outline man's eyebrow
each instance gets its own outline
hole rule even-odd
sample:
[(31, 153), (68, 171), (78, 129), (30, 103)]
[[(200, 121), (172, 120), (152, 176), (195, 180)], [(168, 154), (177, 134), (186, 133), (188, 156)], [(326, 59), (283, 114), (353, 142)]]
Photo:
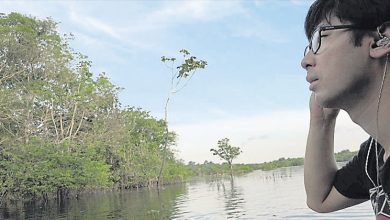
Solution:
[(316, 27), (316, 29), (319, 28), (326, 26), (331, 26), (333, 25), (329, 22), (323, 22), (319, 23)]
[(321, 23), (315, 26), (314, 27), (311, 32), (310, 35), (311, 36), (312, 36), (314, 32), (318, 30), (320, 28), (324, 26), (326, 26), (326, 24)]
[(325, 26), (329, 25), (324, 23), (319, 23), (318, 25), (314, 26), (313, 31), (311, 32), (313, 32), (324, 26)]

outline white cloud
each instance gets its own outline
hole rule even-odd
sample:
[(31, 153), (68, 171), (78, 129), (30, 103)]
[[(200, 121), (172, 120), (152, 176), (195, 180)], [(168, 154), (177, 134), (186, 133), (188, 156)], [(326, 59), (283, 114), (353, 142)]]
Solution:
[(87, 16), (83, 16), (79, 14), (75, 13), (71, 13), (71, 20), (72, 20), (83, 26), (83, 28), (87, 28), (94, 31), (100, 31), (116, 39), (122, 40), (120, 32), (118, 29), (114, 28), (110, 25), (96, 18)]
[(290, 2), (294, 5), (300, 5), (298, 6), (302, 5), (306, 5), (304, 6), (310, 5), (315, 1), (313, 0), (290, 0)]
[[(196, 25), (200, 22), (207, 22), (222, 19), (227, 16), (231, 16), (240, 12), (240, 1), (197, 1), (169, 1), (163, 2), (156, 7), (148, 8), (137, 13), (131, 8), (138, 8), (137, 3), (129, 2), (122, 7), (129, 7), (129, 12), (124, 11), (120, 12), (125, 14), (117, 14), (117, 16), (123, 18), (116, 22), (111, 18), (106, 17), (107, 15), (96, 16), (96, 10), (88, 10), (78, 6), (77, 2), (66, 3), (62, 4), (68, 11), (70, 20), (79, 26), (101, 39), (100, 35), (91, 33), (94, 32), (102, 33), (114, 39), (122, 41), (122, 43), (129, 43), (129, 46), (144, 48), (152, 48), (161, 44), (164, 36), (169, 35), (169, 29), (182, 25)], [(107, 7), (111, 6), (111, 10), (116, 10), (112, 6), (107, 4)]]
[(313, 0), (281, 0), (277, 1), (273, 0), (254, 0), (254, 4), (258, 7), (263, 7), (267, 5), (268, 4), (275, 4), (286, 5), (290, 5), (305, 6), (310, 5), (315, 1)]
[[(50, 3), (40, 1), (28, 2), (19, 2), (14, 4), (10, 2), (3, 2), (4, 8), (8, 8), (31, 14), (35, 16), (39, 15), (52, 16), (64, 23), (68, 19), (73, 23), (80, 33), (90, 38), (89, 43), (95, 43), (96, 46), (103, 43), (111, 38), (121, 44), (125, 47), (137, 49), (155, 49), (162, 46), (165, 40), (173, 37), (170, 31), (177, 27), (191, 25), (198, 26), (211, 22), (218, 21), (235, 16), (239, 17), (245, 23), (226, 24), (230, 26), (231, 35), (235, 37), (254, 38), (260, 38), (263, 40), (269, 40), (273, 42), (284, 42), (283, 35), (271, 25), (264, 24), (255, 19), (251, 18), (250, 10), (246, 8), (242, 1), (233, 1), (194, 0), (190, 1), (164, 1), (149, 7), (145, 4), (141, 4), (138, 2), (124, 2), (116, 4), (101, 2), (95, 6), (89, 5), (84, 2), (70, 1), (61, 1)], [(57, 18), (57, 16), (62, 15), (68, 14), (68, 18)], [(101, 9), (105, 7), (106, 12), (102, 14)], [(114, 17), (110, 14), (116, 11), (118, 11)]]
[(85, 30), (86, 29), (92, 32), (101, 32), (113, 38), (120, 40), (122, 39), (121, 36), (120, 29), (97, 18), (97, 17), (85, 14), (80, 11), (77, 6), (73, 4), (68, 4), (70, 5), (66, 5), (69, 11), (69, 17), (70, 21), (71, 21), (79, 26), (83, 29)]
[[(178, 124), (171, 127), (179, 134), (178, 145), (179, 157), (187, 161), (194, 161), (200, 163), (206, 160), (210, 161), (221, 162), (209, 152), (210, 148), (215, 147), (218, 140), (225, 137), (229, 138), (234, 146), (240, 146), (243, 152), (236, 161), (239, 163), (256, 163), (273, 160), (283, 157), (303, 157), (305, 149), (306, 141), (308, 130), (309, 115), (308, 110), (293, 110), (289, 111), (281, 111), (251, 116), (242, 116), (232, 119), (195, 123), (182, 125)], [(359, 146), (368, 136), (357, 125), (353, 124), (346, 113), (341, 113), (338, 119), (335, 138), (335, 152), (345, 149), (357, 150)]]
[(260, 39), (260, 40), (269, 42), (278, 43), (285, 43), (289, 41), (288, 35), (285, 34), (271, 25), (263, 22), (257, 21), (255, 22), (249, 22), (245, 24), (241, 25), (237, 25), (233, 27), (232, 35), (233, 37), (254, 38)]
[(222, 19), (229, 16), (242, 12), (241, 3), (238, 1), (205, 1), (169, 1), (161, 8), (156, 9), (145, 16), (145, 18), (142, 22), (145, 27), (150, 27), (163, 26), (163, 27), (181, 24), (192, 23), (203, 21), (209, 21)]
[(47, 8), (38, 6), (31, 1), (0, 1), (0, 6), (2, 14), (3, 13), (17, 12), (38, 17), (41, 18), (43, 18), (38, 15), (40, 15), (42, 14), (42, 12), (47, 11)]

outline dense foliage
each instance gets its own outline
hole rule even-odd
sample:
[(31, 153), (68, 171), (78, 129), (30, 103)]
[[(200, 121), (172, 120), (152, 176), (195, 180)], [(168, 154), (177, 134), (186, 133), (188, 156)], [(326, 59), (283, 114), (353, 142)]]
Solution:
[(175, 133), (169, 132), (167, 140), (169, 147), (161, 148), (165, 142), (164, 135), (167, 125), (164, 121), (152, 117), (145, 110), (129, 107), (122, 107), (118, 99), (119, 88), (111, 83), (104, 73), (95, 76), (90, 72), (91, 63), (86, 56), (73, 52), (68, 43), (72, 36), (68, 35), (61, 36), (57, 31), (56, 23), (50, 19), (41, 20), (16, 13), (0, 14), (0, 197), (0, 202), (6, 199), (19, 199), (23, 198), (34, 199), (42, 198), (46, 200), (53, 196), (64, 198), (71, 192), (79, 192), (83, 190), (113, 187), (120, 189), (153, 185), (156, 181), (163, 154), (166, 158), (166, 167), (162, 176), (169, 182), (184, 178), (190, 173), (181, 162), (176, 160), (171, 147), (175, 142)]

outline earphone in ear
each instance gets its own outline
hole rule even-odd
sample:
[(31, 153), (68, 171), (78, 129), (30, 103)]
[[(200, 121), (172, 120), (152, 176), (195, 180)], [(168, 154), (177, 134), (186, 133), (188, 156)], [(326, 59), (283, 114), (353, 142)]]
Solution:
[(390, 40), (389, 38), (383, 35), (383, 34), (386, 30), (386, 29), (390, 27), (390, 21), (388, 21), (384, 22), (384, 23), (377, 27), (377, 32), (379, 36), (380, 39), (374, 43), (378, 47), (382, 47), (388, 45)]
[(376, 42), (376, 46), (381, 47), (386, 46), (390, 41), (390, 39), (386, 37), (384, 37), (380, 39)]

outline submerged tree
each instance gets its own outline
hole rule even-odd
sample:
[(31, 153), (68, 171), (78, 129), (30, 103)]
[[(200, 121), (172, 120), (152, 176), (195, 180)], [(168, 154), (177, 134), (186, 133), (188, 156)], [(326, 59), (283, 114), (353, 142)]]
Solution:
[(231, 176), (233, 176), (232, 161), (241, 154), (242, 151), (241, 151), (240, 147), (235, 147), (230, 144), (228, 138), (225, 138), (218, 141), (218, 148), (216, 149), (210, 149), (211, 152), (213, 152), (213, 155), (217, 155), (228, 163), (230, 168), (230, 172)]
[(169, 94), (166, 100), (164, 111), (164, 120), (166, 124), (165, 128), (166, 128), (162, 150), (162, 160), (158, 177), (157, 182), (158, 186), (162, 185), (161, 184), (161, 179), (164, 168), (165, 162), (167, 158), (167, 150), (170, 143), (169, 139), (170, 133), (168, 127), (168, 106), (170, 101), (174, 94), (179, 92), (181, 90), (187, 85), (189, 81), (198, 69), (203, 69), (207, 66), (207, 62), (203, 60), (198, 60), (197, 57), (191, 55), (189, 51), (185, 49), (178, 51), (183, 55), (183, 60), (179, 66), (175, 67), (174, 66), (177, 59), (175, 58), (162, 56), (161, 61), (166, 64), (166, 66), (170, 69), (171, 73), (171, 82)]

